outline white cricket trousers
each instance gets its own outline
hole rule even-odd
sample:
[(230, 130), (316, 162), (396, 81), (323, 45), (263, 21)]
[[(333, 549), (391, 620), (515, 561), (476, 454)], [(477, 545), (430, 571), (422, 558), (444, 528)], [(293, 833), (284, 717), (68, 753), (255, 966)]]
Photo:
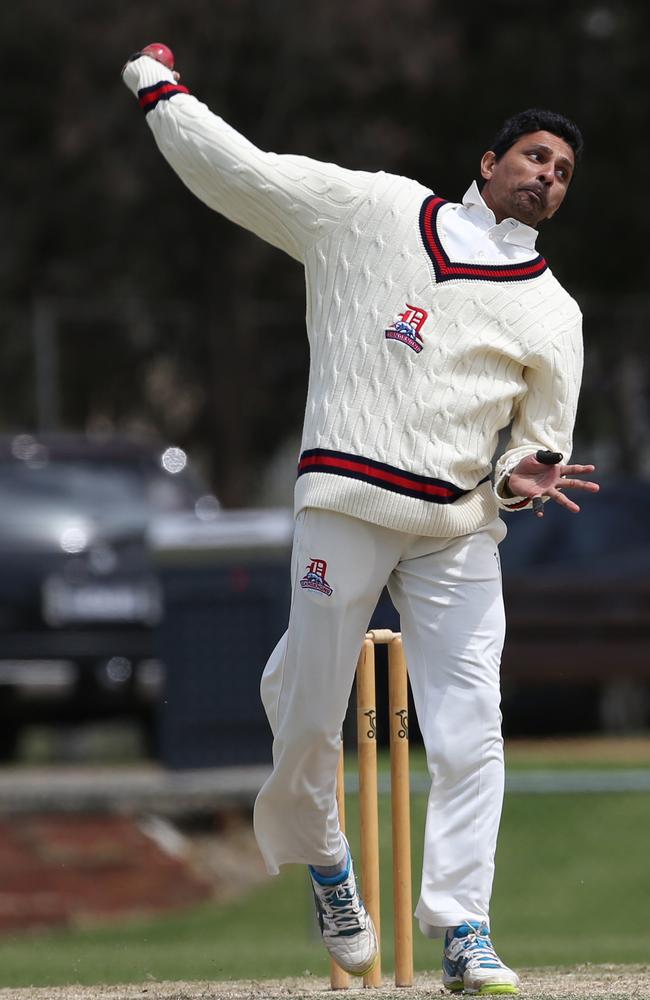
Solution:
[(425, 936), (436, 937), (448, 926), (488, 917), (504, 782), (500, 703), (499, 666), (505, 634), (498, 545), (507, 532), (500, 518), (473, 534), (446, 540), (406, 534), (331, 511), (308, 509), (298, 514), (292, 556), (292, 598), (289, 627), (267, 662), (261, 685), (262, 700), (273, 732), (273, 770), (256, 799), (254, 819), (256, 837), (269, 872), (274, 875), (285, 862), (332, 866), (345, 857), (335, 798), (340, 736), (362, 642), (375, 606), (385, 584), (398, 611), (416, 712), (423, 738), (432, 783), (427, 808), (421, 894), (415, 913)]

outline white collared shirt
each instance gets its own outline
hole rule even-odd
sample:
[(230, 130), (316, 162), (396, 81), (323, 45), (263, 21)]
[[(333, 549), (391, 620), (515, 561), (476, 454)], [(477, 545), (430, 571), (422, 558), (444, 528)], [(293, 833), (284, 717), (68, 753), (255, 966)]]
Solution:
[(509, 261), (526, 261), (538, 256), (535, 247), (537, 230), (513, 218), (507, 218), (497, 225), (495, 215), (482, 198), (475, 180), (464, 195), (462, 204), (448, 203), (441, 208), (438, 218), (438, 230), (444, 248), (451, 260), (455, 262), (487, 263)]

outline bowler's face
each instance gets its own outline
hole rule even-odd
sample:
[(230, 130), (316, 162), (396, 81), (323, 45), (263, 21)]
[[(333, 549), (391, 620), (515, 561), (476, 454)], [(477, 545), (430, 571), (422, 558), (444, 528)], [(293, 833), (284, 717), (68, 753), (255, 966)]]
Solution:
[(481, 173), (486, 182), (481, 193), (485, 201), (495, 214), (498, 223), (509, 216), (535, 228), (545, 219), (551, 218), (559, 208), (565, 196), (575, 168), (575, 158), (572, 148), (565, 140), (546, 131), (538, 131), (521, 136), (498, 161), (492, 151), (485, 153), (481, 162)]

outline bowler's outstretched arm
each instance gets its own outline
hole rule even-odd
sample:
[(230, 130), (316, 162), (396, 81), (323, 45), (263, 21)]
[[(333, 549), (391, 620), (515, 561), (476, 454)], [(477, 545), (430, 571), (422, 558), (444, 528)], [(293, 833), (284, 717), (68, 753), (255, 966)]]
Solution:
[(145, 54), (128, 61), (122, 71), (124, 82), (138, 98), (160, 151), (189, 189), (208, 206), (301, 261), (307, 250), (353, 211), (377, 175), (346, 169), (300, 156), (277, 154), (260, 150), (194, 97), (180, 81), (179, 73)]

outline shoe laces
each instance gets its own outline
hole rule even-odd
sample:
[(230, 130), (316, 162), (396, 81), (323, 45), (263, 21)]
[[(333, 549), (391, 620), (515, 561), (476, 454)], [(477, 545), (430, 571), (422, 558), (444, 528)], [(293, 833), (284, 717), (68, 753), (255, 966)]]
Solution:
[(452, 953), (452, 960), (461, 961), (466, 968), (471, 966), (482, 965), (487, 962), (496, 963), (502, 968), (502, 964), (496, 953), (490, 937), (489, 928), (485, 922), (479, 923), (469, 922), (462, 926), (470, 928), (468, 933), (461, 936), (456, 933), (449, 943), (449, 949)]
[(318, 885), (317, 892), (324, 924), (323, 932), (329, 935), (335, 935), (355, 933), (365, 928), (365, 912), (355, 887), (348, 879), (342, 883), (332, 886), (326, 886)]

